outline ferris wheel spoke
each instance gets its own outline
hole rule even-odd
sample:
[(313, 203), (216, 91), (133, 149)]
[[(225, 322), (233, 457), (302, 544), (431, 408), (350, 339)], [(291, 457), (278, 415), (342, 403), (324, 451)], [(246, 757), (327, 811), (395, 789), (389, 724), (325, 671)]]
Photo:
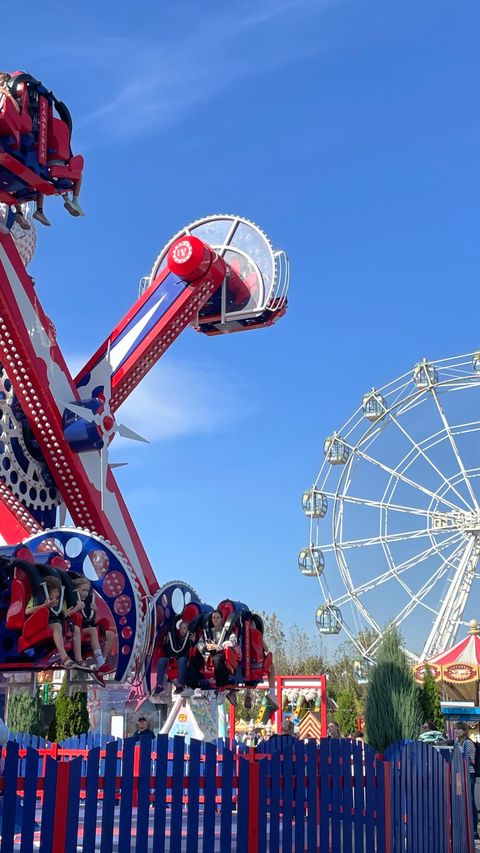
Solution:
[(414, 439), (403, 425), (392, 415), (389, 415), (391, 420), (412, 445), (415, 449), (425, 460), (432, 468), (440, 478), (444, 484), (448, 486), (465, 505), (469, 511), (471, 508), (467, 501), (457, 489), (451, 484), (433, 461)]
[[(463, 534), (459, 531), (455, 531), (451, 536), (439, 545), (430, 547), (392, 568), (378, 575), (367, 582), (356, 587), (351, 583), (351, 579), (349, 575), (351, 585), (347, 585), (348, 592), (334, 600), (334, 604), (341, 606), (349, 601), (352, 596), (359, 598), (375, 588), (407, 571), (413, 567), (417, 566), (436, 553), (444, 550), (454, 544), (457, 540), (462, 539), (462, 546), (464, 542)], [(450, 561), (449, 557), (446, 562)]]
[(468, 477), (452, 431), (442, 406), (435, 388), (431, 387), (431, 392), (434, 399), (441, 419), (459, 468), (468, 491), (475, 507), (478, 511), (480, 508), (469, 478)]
[(418, 530), (412, 530), (396, 533), (382, 535), (355, 540), (341, 540), (343, 541), (317, 546), (324, 552), (338, 548), (342, 550), (364, 547), (380, 544), (387, 542), (395, 542), (425, 537), (435, 533), (445, 533), (445, 530), (440, 528), (434, 531), (429, 528)]
[(386, 509), (411, 515), (429, 517), (435, 514), (426, 509), (416, 508), (387, 503), (382, 501), (361, 498), (343, 493), (328, 492), (326, 490), (324, 493), (327, 498), (338, 499), (346, 503), (350, 503), (373, 508)]
[(405, 476), (399, 471), (394, 469), (377, 459), (359, 449), (350, 446), (351, 450), (366, 461), (380, 468), (390, 475), (396, 478), (415, 489), (427, 495), (432, 499), (440, 501), (454, 510), (461, 511), (459, 507), (444, 497), (442, 497), (413, 480)]
[(465, 547), (465, 543), (463, 541), (447, 559), (443, 561), (436, 569), (431, 576), (415, 594), (410, 590), (411, 599), (397, 616), (396, 623), (399, 625), (420, 605), (428, 610), (432, 613), (436, 614), (436, 610), (432, 607), (424, 603), (424, 599), (437, 583), (446, 573), (452, 566), (453, 561)]

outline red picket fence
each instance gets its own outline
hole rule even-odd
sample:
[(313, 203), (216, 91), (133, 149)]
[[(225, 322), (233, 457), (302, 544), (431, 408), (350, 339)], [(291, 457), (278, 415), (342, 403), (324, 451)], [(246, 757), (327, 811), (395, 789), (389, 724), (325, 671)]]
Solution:
[[(230, 851), (241, 853), (305, 853), (354, 853), (471, 853), (466, 769), (459, 753), (445, 759), (428, 744), (403, 744), (388, 762), (378, 759), (370, 748), (349, 740), (302, 741), (267, 755), (243, 750), (233, 742), (213, 744), (161, 736), (152, 743), (144, 739), (138, 747), (132, 739), (78, 752), (58, 749), (56, 758), (44, 753), (50, 750), (20, 749), (17, 743), (7, 744), (3, 777), (0, 781), (2, 820), (0, 852), (38, 848), (45, 853), (99, 850), (103, 853), (153, 850), (157, 853), (212, 853)], [(422, 791), (433, 786), (424, 803)]]

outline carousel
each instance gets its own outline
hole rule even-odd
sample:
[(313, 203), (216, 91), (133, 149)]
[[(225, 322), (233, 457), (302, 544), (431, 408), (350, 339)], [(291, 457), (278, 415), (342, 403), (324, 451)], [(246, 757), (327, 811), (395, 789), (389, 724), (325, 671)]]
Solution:
[(480, 696), (479, 692), (480, 678), (480, 630), (477, 620), (471, 620), (468, 636), (443, 652), (431, 658), (420, 663), (414, 667), (414, 676), (419, 685), (423, 683), (428, 668), (440, 689), (442, 712), (447, 719), (461, 719), (480, 724)]

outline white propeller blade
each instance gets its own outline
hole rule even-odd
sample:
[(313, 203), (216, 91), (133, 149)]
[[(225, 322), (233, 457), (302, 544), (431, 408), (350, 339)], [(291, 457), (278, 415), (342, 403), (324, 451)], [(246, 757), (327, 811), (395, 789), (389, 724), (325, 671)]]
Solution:
[(143, 437), (129, 428), (123, 424), (115, 424), (115, 431), (122, 437), (138, 441), (145, 443), (149, 443), (149, 440)]
[(95, 422), (96, 415), (90, 408), (82, 406), (78, 404), (68, 402), (68, 403), (63, 402), (62, 404), (64, 408), (70, 411), (77, 416), (82, 418), (89, 423)]

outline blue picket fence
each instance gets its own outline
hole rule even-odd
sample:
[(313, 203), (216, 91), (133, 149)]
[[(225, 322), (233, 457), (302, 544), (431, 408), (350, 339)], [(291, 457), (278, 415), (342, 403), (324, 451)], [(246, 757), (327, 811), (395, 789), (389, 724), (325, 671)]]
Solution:
[(0, 853), (32, 850), (33, 844), (46, 853), (68, 853), (79, 850), (105, 853), (153, 850), (157, 853), (268, 853), (314, 853), (404, 853), (474, 853), (468, 790), (468, 770), (458, 750), (444, 756), (427, 743), (402, 744), (391, 750), (390, 761), (380, 759), (371, 748), (355, 741), (337, 739), (289, 743), (274, 752), (251, 749), (228, 739), (214, 744), (160, 736), (153, 741), (114, 740), (88, 749), (85, 738), (77, 756), (72, 746), (56, 747), (55, 758), (46, 749), (24, 748), (12, 741), (6, 746), (3, 778), (0, 782), (2, 813)]

